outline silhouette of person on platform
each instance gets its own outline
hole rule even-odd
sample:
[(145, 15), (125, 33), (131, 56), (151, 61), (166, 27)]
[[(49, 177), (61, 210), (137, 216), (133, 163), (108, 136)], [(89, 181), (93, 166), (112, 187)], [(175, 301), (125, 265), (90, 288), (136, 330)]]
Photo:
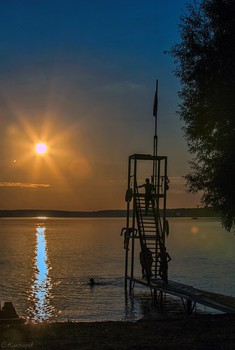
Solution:
[(171, 257), (170, 256), (167, 252), (165, 247), (162, 247), (160, 250), (159, 255), (158, 253), (157, 259), (159, 262), (160, 263), (159, 274), (165, 284), (168, 284), (168, 262), (171, 261)]
[(148, 215), (148, 213), (150, 201), (152, 201), (154, 192), (154, 187), (150, 182), (149, 178), (146, 178), (145, 183), (145, 184), (138, 186), (138, 188), (144, 188), (145, 190), (145, 207), (146, 215)]
[(140, 262), (142, 269), (142, 278), (147, 280), (149, 283), (152, 276), (153, 276), (152, 272), (152, 268), (153, 260), (152, 253), (150, 249), (146, 247), (147, 246), (143, 244), (142, 249), (140, 252)]

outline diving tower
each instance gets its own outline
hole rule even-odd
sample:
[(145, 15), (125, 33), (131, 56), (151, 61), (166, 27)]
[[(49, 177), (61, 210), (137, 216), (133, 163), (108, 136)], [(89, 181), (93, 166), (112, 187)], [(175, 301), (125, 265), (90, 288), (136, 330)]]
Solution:
[[(191, 315), (197, 303), (226, 313), (235, 313), (235, 297), (210, 292), (170, 280), (168, 282), (167, 270), (162, 275), (160, 253), (166, 249), (166, 239), (169, 233), (169, 227), (166, 215), (166, 200), (168, 187), (167, 166), (167, 157), (138, 154), (129, 155), (128, 178), (128, 188), (126, 194), (127, 210), (126, 223), (126, 227), (121, 230), (124, 237), (125, 261), (125, 291), (132, 294), (136, 283), (149, 288), (155, 300), (163, 303), (164, 299), (163, 296), (167, 294), (181, 299), (186, 313)], [(139, 187), (140, 181), (138, 175), (142, 173), (141, 165), (144, 169), (148, 164), (154, 163), (157, 169), (155, 181), (152, 197), (149, 204), (148, 212), (146, 212), (145, 194), (140, 192)]]
[(157, 116), (157, 97), (158, 83), (156, 83), (156, 90), (154, 102), (153, 114), (155, 118), (155, 130), (153, 146), (153, 154), (133, 154), (129, 156), (128, 163), (128, 171), (127, 188), (125, 197), (126, 203), (126, 225), (122, 230), (121, 234), (124, 238), (125, 260), (125, 291), (131, 294), (136, 284), (145, 286), (152, 291), (155, 299), (163, 303), (163, 295), (167, 294), (181, 298), (186, 312), (191, 314), (197, 302), (198, 303), (224, 312), (235, 313), (235, 298), (205, 291), (193, 288), (194, 287), (172, 281), (168, 281), (168, 261), (170, 257), (167, 252), (166, 245), (166, 239), (169, 234), (169, 226), (166, 214), (167, 193), (169, 188), (169, 181), (167, 171), (167, 157), (158, 155)]
[[(133, 283), (137, 280), (136, 271), (140, 274), (139, 265), (141, 265), (141, 271), (142, 277), (148, 284), (151, 280), (162, 279), (167, 283), (167, 271), (162, 271), (161, 266), (161, 254), (165, 249), (166, 236), (169, 234), (169, 227), (166, 215), (166, 200), (168, 187), (167, 164), (167, 157), (144, 154), (134, 154), (129, 156), (128, 169), (128, 186), (125, 197), (127, 204), (126, 226), (123, 230), (124, 237), (125, 259), (125, 288), (127, 289), (128, 280), (130, 293), (133, 288)], [(149, 181), (151, 189), (151, 195), (146, 199), (146, 182), (143, 185), (143, 181)]]
[(125, 199), (127, 204), (126, 227), (121, 231), (124, 236), (125, 260), (125, 288), (127, 291), (129, 281), (129, 290), (132, 291), (135, 281), (140, 279), (135, 275), (140, 273), (139, 269), (141, 265), (142, 280), (149, 284), (151, 280), (162, 279), (167, 285), (167, 256), (170, 257), (166, 251), (166, 237), (169, 233), (169, 225), (166, 216), (166, 202), (169, 179), (167, 173), (167, 157), (158, 155), (157, 117), (158, 93), (158, 81), (156, 81), (156, 91), (154, 100), (153, 115), (155, 118), (155, 129), (153, 147), (153, 155), (149, 154), (133, 154), (129, 156), (127, 188)]

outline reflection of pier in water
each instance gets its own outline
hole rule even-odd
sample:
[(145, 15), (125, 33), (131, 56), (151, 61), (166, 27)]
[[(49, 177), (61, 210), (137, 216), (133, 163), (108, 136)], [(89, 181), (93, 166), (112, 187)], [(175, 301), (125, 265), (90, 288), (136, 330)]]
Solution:
[(30, 295), (30, 299), (33, 304), (33, 306), (29, 309), (30, 319), (37, 322), (48, 320), (52, 316), (53, 312), (53, 308), (50, 304), (50, 300), (51, 296), (50, 293), (51, 285), (51, 281), (49, 275), (49, 271), (47, 251), (46, 228), (43, 223), (36, 226), (36, 246), (35, 251), (34, 270), (34, 274), (33, 283), (31, 287)]

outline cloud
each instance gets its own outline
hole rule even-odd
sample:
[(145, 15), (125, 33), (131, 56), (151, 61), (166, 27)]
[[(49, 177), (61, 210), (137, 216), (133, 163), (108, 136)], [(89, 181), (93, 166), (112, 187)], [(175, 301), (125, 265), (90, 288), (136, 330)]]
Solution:
[(27, 188), (46, 188), (51, 186), (48, 184), (39, 184), (29, 183), (13, 182), (0, 182), (0, 187), (10, 187)]

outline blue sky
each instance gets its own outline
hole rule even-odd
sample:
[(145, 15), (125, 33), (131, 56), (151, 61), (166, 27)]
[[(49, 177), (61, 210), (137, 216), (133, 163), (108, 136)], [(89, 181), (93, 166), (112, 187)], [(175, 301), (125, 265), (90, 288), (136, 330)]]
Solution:
[[(1, 0), (0, 5), (0, 114), (1, 131), (0, 152), (0, 190), (2, 199), (0, 209), (13, 209), (30, 208), (80, 210), (117, 209), (125, 208), (124, 195), (127, 179), (127, 159), (131, 153), (152, 153), (154, 122), (152, 114), (155, 80), (159, 80), (159, 101), (158, 118), (159, 154), (168, 156), (168, 170), (171, 183), (168, 199), (168, 207), (193, 206), (199, 204), (198, 198), (185, 193), (182, 178), (188, 171), (188, 161), (191, 157), (187, 152), (187, 147), (181, 130), (182, 124), (176, 112), (179, 101), (177, 94), (180, 86), (172, 71), (175, 67), (172, 58), (165, 53), (178, 39), (178, 28), (179, 18), (185, 11), (185, 2), (181, 0), (169, 1), (85, 1)], [(48, 143), (48, 154), (40, 158), (33, 153), (33, 145), (38, 139)]]

